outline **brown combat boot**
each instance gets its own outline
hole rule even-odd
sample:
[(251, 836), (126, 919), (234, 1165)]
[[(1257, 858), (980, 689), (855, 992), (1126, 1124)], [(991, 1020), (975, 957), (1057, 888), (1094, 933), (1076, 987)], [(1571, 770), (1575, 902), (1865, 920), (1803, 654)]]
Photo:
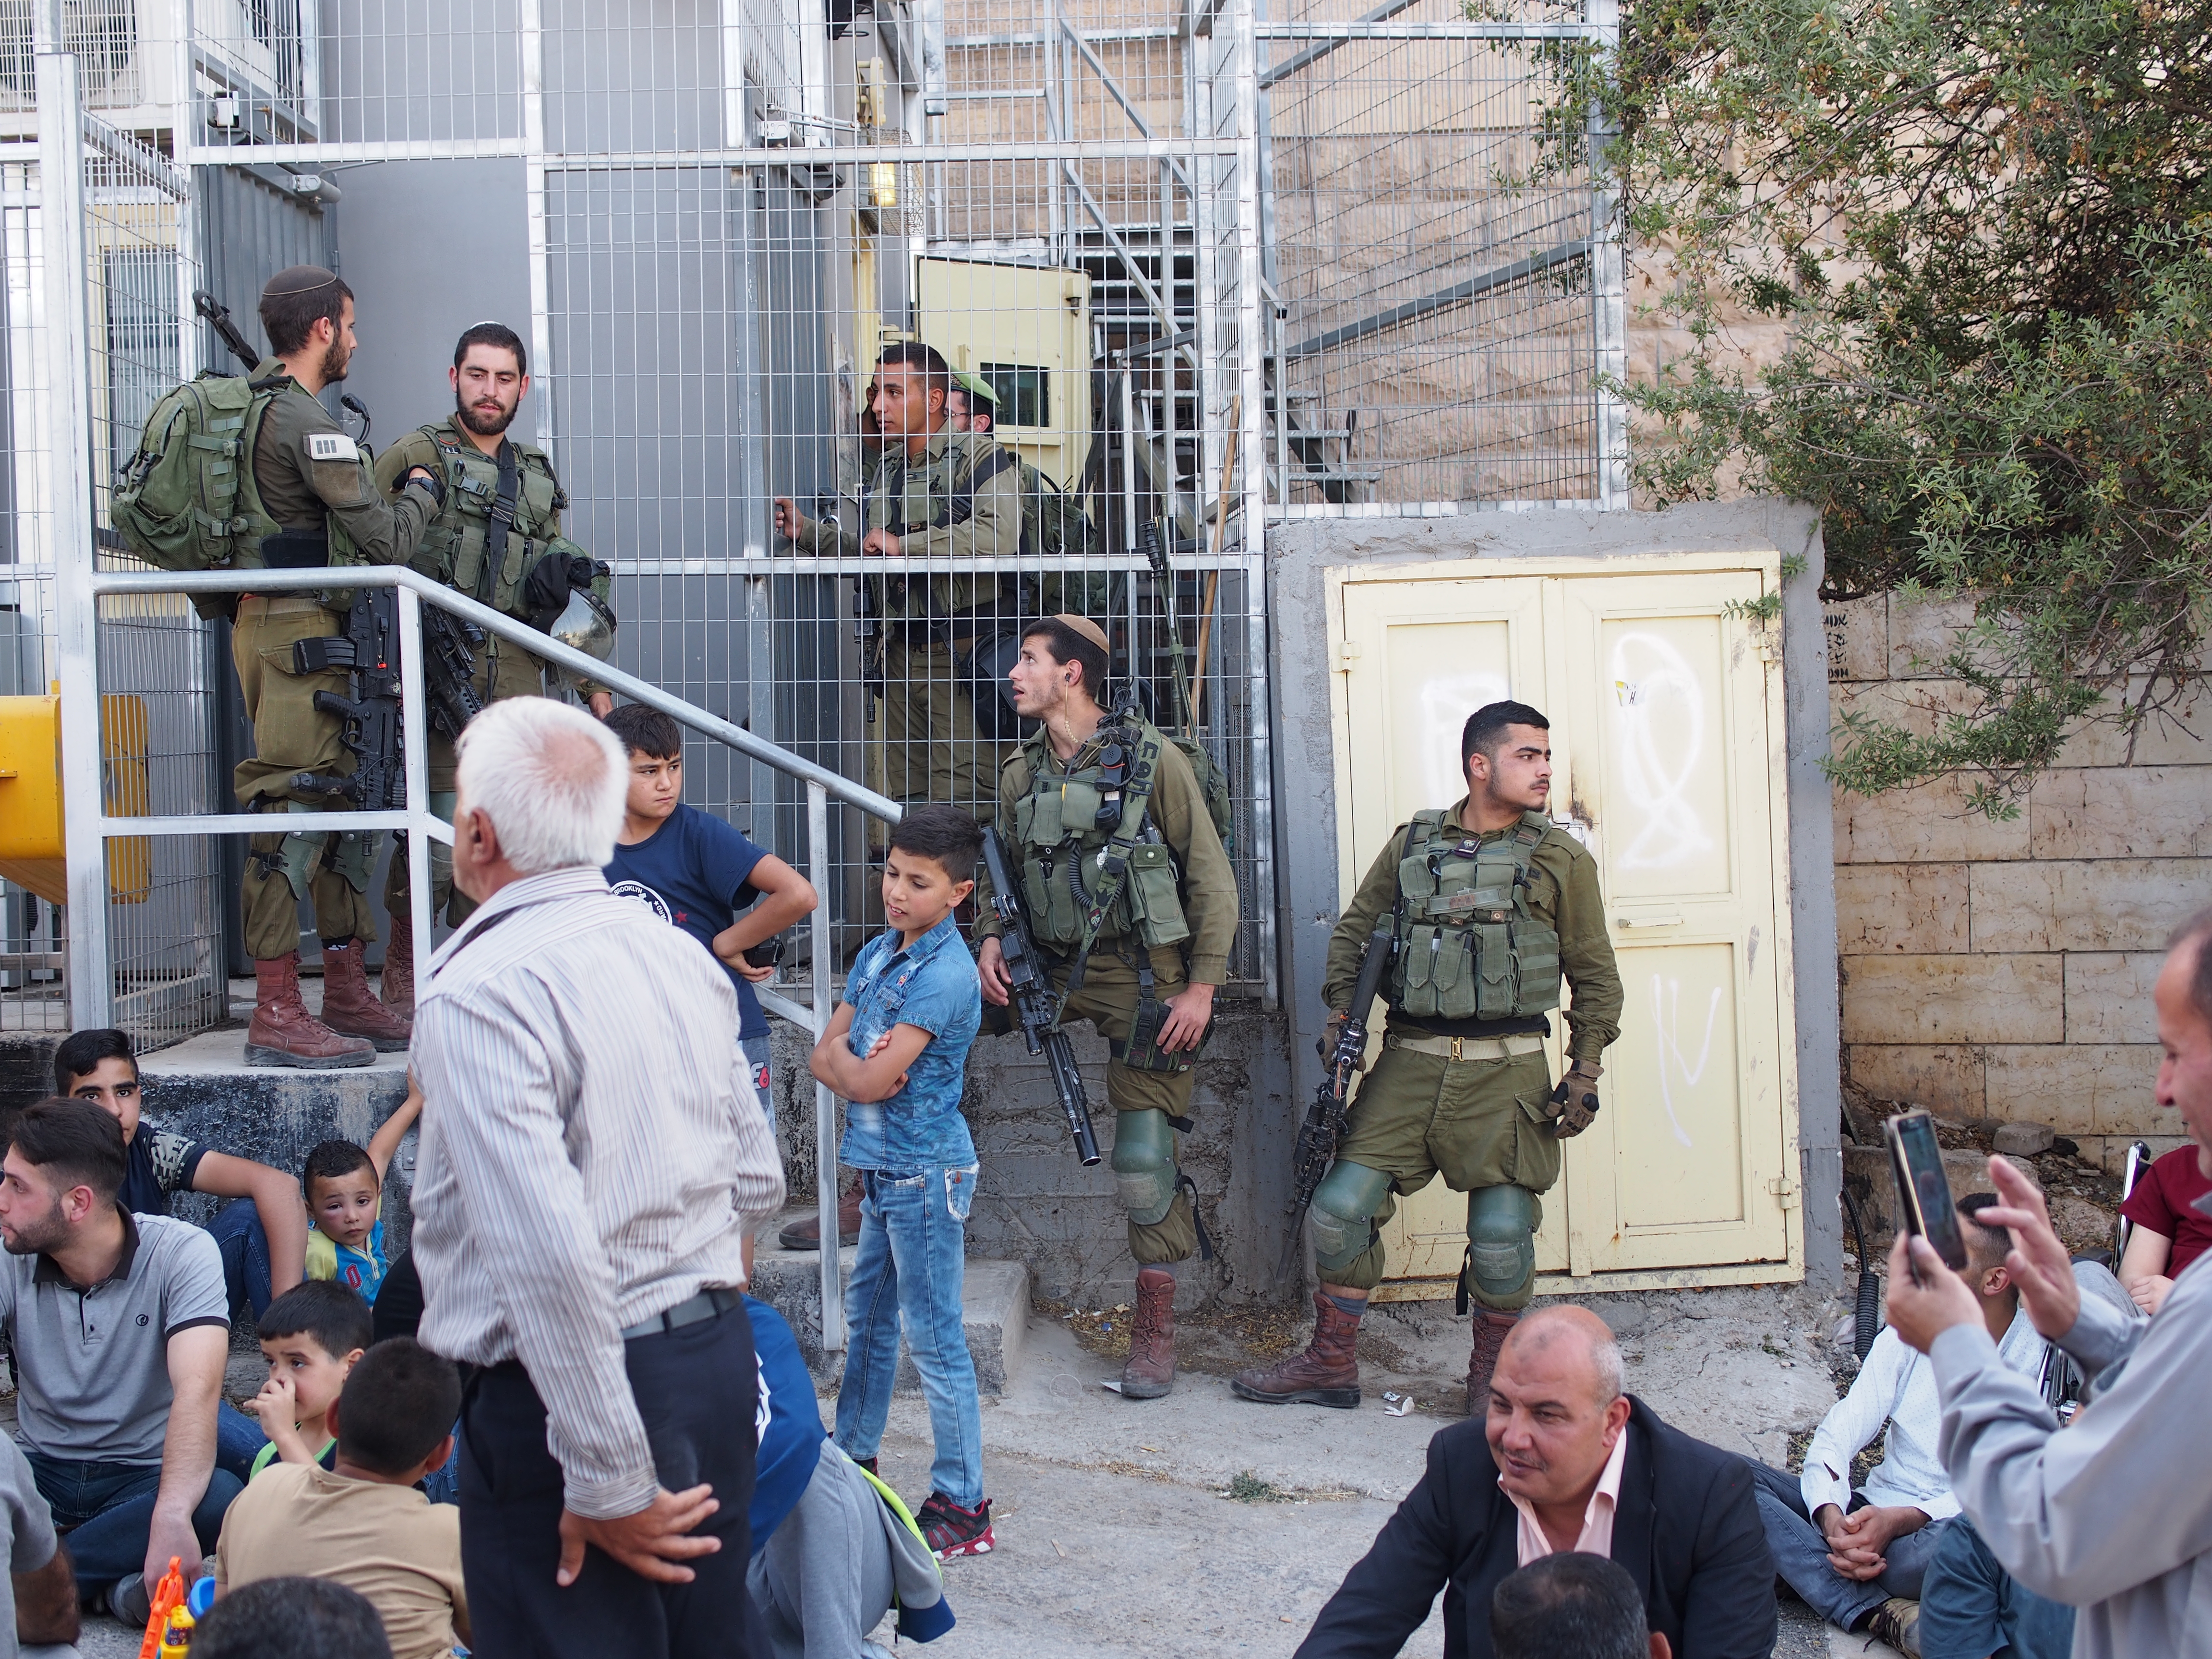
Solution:
[(1172, 1391), (1175, 1371), (1175, 1322), (1173, 1303), (1177, 1282), (1173, 1273), (1163, 1267), (1150, 1265), (1140, 1269), (1136, 1279), (1136, 1304), (1133, 1310), (1130, 1356), (1121, 1374), (1121, 1394), (1126, 1399), (1149, 1400), (1164, 1396)]
[(381, 975), (380, 1002), (403, 1018), (411, 1019), (415, 999), (414, 959), (411, 911), (404, 907), (389, 918), (389, 938)]
[(367, 981), (364, 945), (357, 939), (341, 944), (323, 944), (324, 994), (321, 1017), (323, 1023), (339, 1034), (369, 1040), (379, 1053), (404, 1052), (409, 1047), (411, 1028), (408, 1019), (380, 1003)]
[[(862, 1185), (857, 1176), (841, 1192), (838, 1215), (838, 1227), (841, 1247), (858, 1244), (861, 1222)], [(817, 1212), (787, 1224), (778, 1233), (778, 1244), (784, 1249), (796, 1251), (817, 1251), (820, 1247), (820, 1224)]]
[(372, 1064), (377, 1049), (366, 1039), (338, 1034), (307, 1012), (301, 999), (298, 981), (298, 956), (295, 951), (278, 958), (256, 961), (257, 1004), (246, 1036), (245, 1060), (247, 1066), (330, 1068), (364, 1066)]
[(1505, 1340), (1518, 1322), (1519, 1315), (1478, 1310), (1474, 1322), (1472, 1350), (1467, 1382), (1468, 1415), (1477, 1418), (1486, 1416), (1494, 1369)]
[(1316, 1328), (1309, 1347), (1267, 1368), (1247, 1370), (1231, 1379), (1232, 1392), (1243, 1399), (1265, 1403), (1307, 1403), (1346, 1409), (1358, 1407), (1361, 1396), (1355, 1345), (1361, 1316), (1344, 1313), (1327, 1294), (1316, 1291)]

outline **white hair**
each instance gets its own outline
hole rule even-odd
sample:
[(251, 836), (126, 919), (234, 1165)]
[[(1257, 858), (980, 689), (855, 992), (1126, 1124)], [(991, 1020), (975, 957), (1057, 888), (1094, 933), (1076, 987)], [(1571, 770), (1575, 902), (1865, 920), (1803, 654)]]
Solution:
[(458, 793), (464, 803), (489, 817), (507, 859), (525, 876), (579, 866), (600, 866), (609, 862), (623, 819), (628, 784), (628, 758), (622, 744), (599, 720), (582, 710), (543, 697), (525, 696), (492, 702), (470, 721), (459, 740)]

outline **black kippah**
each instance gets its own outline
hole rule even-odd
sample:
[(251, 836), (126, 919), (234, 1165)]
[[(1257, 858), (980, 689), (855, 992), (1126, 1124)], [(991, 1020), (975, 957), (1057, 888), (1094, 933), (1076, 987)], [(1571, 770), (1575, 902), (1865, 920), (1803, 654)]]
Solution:
[(286, 268), (270, 279), (263, 292), (264, 298), (283, 297), (311, 292), (330, 286), (338, 280), (335, 273), (319, 266), (303, 264)]

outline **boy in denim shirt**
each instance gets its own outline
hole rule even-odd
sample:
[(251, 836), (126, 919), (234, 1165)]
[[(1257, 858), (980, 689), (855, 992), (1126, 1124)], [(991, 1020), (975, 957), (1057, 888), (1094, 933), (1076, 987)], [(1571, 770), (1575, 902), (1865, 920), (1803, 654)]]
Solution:
[(849, 1103), (839, 1160), (863, 1176), (862, 1230), (848, 1302), (848, 1350), (837, 1407), (836, 1441), (847, 1455), (872, 1472), (890, 1404), (902, 1326), (928, 1402), (935, 1447), (932, 1494), (916, 1516), (930, 1547), (941, 1558), (988, 1553), (994, 1545), (989, 1503), (983, 1492), (978, 1395), (962, 1317), (964, 1231), (980, 1167), (960, 1106), (966, 1055), (980, 1028), (980, 981), (952, 914), (972, 890), (982, 832), (974, 817), (949, 805), (916, 806), (892, 830), (881, 890), (889, 930), (865, 946), (848, 973), (845, 999), (811, 1057), (811, 1073)]

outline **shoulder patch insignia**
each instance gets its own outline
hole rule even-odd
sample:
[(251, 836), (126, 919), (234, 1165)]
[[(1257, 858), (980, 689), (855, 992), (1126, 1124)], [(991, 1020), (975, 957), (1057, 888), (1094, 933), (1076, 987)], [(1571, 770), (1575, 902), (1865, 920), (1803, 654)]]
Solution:
[(308, 457), (313, 462), (342, 462), (359, 459), (359, 451), (354, 441), (342, 433), (315, 433), (308, 435)]

